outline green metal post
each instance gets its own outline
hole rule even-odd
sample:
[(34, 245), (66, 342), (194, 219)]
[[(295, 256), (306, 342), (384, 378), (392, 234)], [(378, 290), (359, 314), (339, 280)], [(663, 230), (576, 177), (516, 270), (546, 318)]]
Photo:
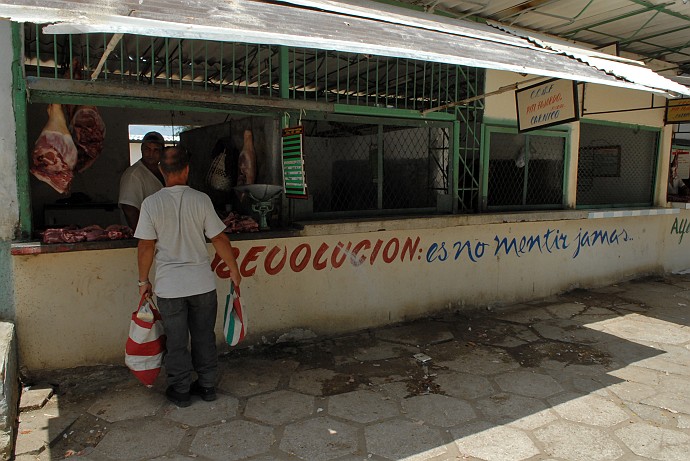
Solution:
[(458, 211), (459, 193), (458, 189), (459, 187), (459, 162), (460, 140), (460, 130), (461, 128), (459, 120), (454, 120), (452, 128), (452, 144), (451, 148), (452, 156), (452, 169), (450, 173), (451, 188), (453, 200), (452, 203), (452, 211), (455, 215)]
[(383, 174), (384, 164), (384, 139), (383, 141), (384, 134), (383, 125), (379, 123), (378, 128), (377, 156), (377, 176), (376, 180), (377, 184), (377, 206), (379, 210), (383, 209), (383, 184), (384, 178)]
[(481, 127), (481, 140), (480, 144), (481, 152), (481, 161), (480, 192), (479, 211), (486, 211), (488, 207), (488, 179), (489, 167), (490, 135), (484, 124)]
[[(289, 99), (289, 61), (288, 48), (284, 46), (278, 46), (279, 56), (279, 83), (280, 97), (284, 99)], [(286, 127), (285, 123), (283, 126)]]
[(12, 73), (13, 79), (12, 84), (13, 104), (16, 134), (16, 158), (17, 166), (16, 175), (19, 206), (19, 229), (22, 238), (30, 237), (32, 230), (32, 216), (30, 192), (29, 161), (27, 134), (27, 113), (26, 90), (23, 68), (23, 42), (21, 24), (13, 22), (11, 24), (13, 53), (12, 66)]

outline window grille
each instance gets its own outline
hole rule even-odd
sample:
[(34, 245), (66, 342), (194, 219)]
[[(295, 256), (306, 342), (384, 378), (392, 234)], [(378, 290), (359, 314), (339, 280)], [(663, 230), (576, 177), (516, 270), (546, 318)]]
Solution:
[(487, 207), (495, 209), (515, 209), (562, 208), (563, 202), (566, 133), (540, 131), (521, 135), (515, 129), (487, 127), (488, 150), (489, 154), (487, 177)]
[(423, 125), (413, 124), (398, 125), (390, 121), (374, 123), (367, 121), (334, 121), (331, 116), (327, 121), (304, 121), (305, 129), (304, 153), (307, 182), (313, 206), (313, 215), (366, 215), (373, 211), (379, 212), (435, 210), (439, 196), (449, 194), (449, 175), (451, 166), (452, 150), (450, 135), (452, 128), (449, 123), (436, 122)]
[[(400, 58), (322, 50), (267, 45), (142, 36), (126, 34), (114, 45), (95, 81), (134, 82), (187, 90), (201, 90), (261, 97), (280, 97), (281, 53), (286, 53), (288, 62), (287, 74), (289, 98), (323, 102), (417, 110), (425, 110), (475, 96), (482, 90), (484, 70), (475, 68)], [(27, 75), (44, 78), (90, 80), (114, 34), (44, 34), (40, 25), (26, 23), (25, 28), (25, 66)]]
[(648, 206), (652, 204), (655, 172), (655, 161), (658, 150), (659, 130), (622, 125), (602, 124), (581, 121), (578, 166), (577, 195), (576, 199), (578, 207), (597, 206)]

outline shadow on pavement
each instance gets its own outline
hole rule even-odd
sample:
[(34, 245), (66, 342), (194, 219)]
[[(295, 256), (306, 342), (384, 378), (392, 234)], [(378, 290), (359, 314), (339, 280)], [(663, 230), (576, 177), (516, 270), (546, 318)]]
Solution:
[(611, 459), (685, 459), (690, 450), (690, 329), (690, 276), (668, 276), (636, 280), (595, 290), (576, 290), (546, 299), (472, 313), (448, 313), (432, 318), (346, 336), (233, 351), (220, 359), (219, 400), (211, 403), (195, 400), (191, 408), (179, 409), (164, 401), (162, 374), (153, 390), (144, 388), (122, 367), (100, 367), (57, 371), (34, 379), (51, 383), (56, 393), (42, 409), (22, 412), (16, 451), (17, 459), (86, 459), (309, 460), (448, 460), (452, 459), (521, 460), (553, 458), (589, 461)]

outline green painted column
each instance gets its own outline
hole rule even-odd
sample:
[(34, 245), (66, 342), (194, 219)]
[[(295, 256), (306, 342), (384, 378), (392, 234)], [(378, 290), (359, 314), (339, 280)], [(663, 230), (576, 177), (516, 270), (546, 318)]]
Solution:
[(26, 90), (23, 68), (23, 43), (22, 24), (11, 22), (11, 27), (13, 58), (12, 56), (12, 94), (15, 126), (16, 150), (16, 168), (17, 194), (19, 201), (19, 220), (21, 237), (26, 238), (30, 237), (32, 229), (32, 219), (29, 174), (29, 159), (26, 122), (27, 113)]

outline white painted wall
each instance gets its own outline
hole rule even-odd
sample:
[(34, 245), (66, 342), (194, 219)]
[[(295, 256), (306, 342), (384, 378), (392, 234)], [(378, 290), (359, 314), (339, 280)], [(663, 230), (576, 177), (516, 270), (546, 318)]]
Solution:
[(4, 108), (0, 113), (0, 204), (0, 240), (11, 240), (14, 236), (14, 230), (18, 223), (18, 201), (16, 177), (16, 127), (14, 117), (12, 91), (12, 74), (11, 65), (13, 57), (11, 25), (9, 21), (0, 20), (0, 44), (10, 44), (10, 46), (0, 46), (0, 62), (4, 63), (0, 68), (0, 107)]
[[(273, 339), (294, 328), (306, 328), (320, 335), (330, 335), (393, 323), (443, 310), (510, 303), (544, 297), (575, 287), (601, 286), (642, 273), (656, 273), (690, 267), (690, 236), (680, 241), (681, 234), (671, 233), (675, 218), (690, 220), (690, 211), (668, 210), (677, 214), (604, 219), (583, 219), (588, 213), (580, 211), (513, 215), (459, 216), (316, 226), (305, 230), (307, 237), (240, 241), (235, 244), (240, 251), (240, 264), (244, 273), (242, 292), (249, 319), (249, 336), (244, 346)], [(138, 301), (135, 248), (13, 257), (18, 336), (21, 364), (29, 369), (61, 368), (102, 363), (122, 363), (130, 315)], [(218, 276), (219, 306), (217, 333), (221, 332), (222, 308), (229, 280)], [(606, 242), (590, 240), (590, 245), (578, 245), (579, 240), (595, 231), (608, 232)], [(485, 249), (471, 259), (465, 251), (456, 258), (457, 244)], [(496, 245), (504, 238), (515, 239), (517, 248), (507, 252)], [(538, 239), (541, 243), (528, 252), (524, 239)], [(272, 276), (265, 267), (276, 267), (285, 257), (285, 266)], [(409, 240), (414, 250), (400, 257), (405, 242)], [(339, 242), (352, 253), (349, 258), (337, 249)], [(227, 277), (220, 266), (215, 273)], [(309, 251), (304, 268), (298, 268)], [(346, 259), (340, 267), (333, 263)]]

